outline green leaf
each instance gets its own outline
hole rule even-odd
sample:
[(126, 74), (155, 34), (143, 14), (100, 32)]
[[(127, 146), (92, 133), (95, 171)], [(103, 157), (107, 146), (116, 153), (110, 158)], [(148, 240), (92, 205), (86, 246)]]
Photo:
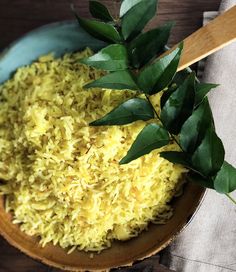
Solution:
[(105, 6), (101, 3), (97, 1), (89, 1), (89, 8), (90, 12), (93, 17), (101, 20), (105, 22), (113, 21), (113, 19), (109, 12), (109, 11), (106, 6)]
[(181, 85), (188, 75), (189, 76), (191, 73), (192, 72), (187, 69), (183, 70), (182, 70), (176, 73), (172, 81), (172, 85), (174, 82), (177, 86)]
[(142, 1), (144, 0), (126, 0), (122, 1), (122, 2), (120, 10), (120, 18), (126, 14), (129, 10)]
[(124, 38), (126, 40), (131, 36), (133, 37), (141, 32), (150, 19), (155, 16), (156, 12), (157, 0), (142, 0), (131, 8), (127, 12), (122, 18), (121, 26), (121, 30)]
[(165, 151), (160, 153), (160, 157), (164, 158), (165, 159), (174, 164), (180, 164), (189, 168), (191, 167), (191, 163), (190, 159), (187, 154), (183, 153), (185, 152), (171, 151)]
[(90, 57), (80, 60), (81, 63), (100, 69), (109, 71), (113, 71), (124, 70), (128, 68), (128, 58), (127, 51), (125, 47), (125, 46), (118, 44), (115, 44), (111, 45), (107, 46), (109, 47), (104, 48), (96, 54)]
[(214, 184), (211, 177), (207, 178), (206, 178), (202, 176), (199, 174), (195, 173), (192, 171), (190, 171), (188, 175), (188, 178), (189, 180), (194, 182), (202, 186), (207, 188), (214, 189)]
[(151, 95), (159, 92), (165, 88), (170, 83), (174, 76), (176, 72), (178, 65), (182, 49), (182, 45), (178, 47), (173, 51), (169, 54), (159, 59), (153, 64), (144, 69), (139, 75), (138, 80), (138, 84), (141, 90), (145, 93)]
[(222, 166), (220, 170), (217, 174), (214, 181), (214, 188), (215, 188), (217, 192), (226, 194), (231, 192), (235, 190), (236, 188), (236, 169), (230, 164), (225, 161)]
[(107, 125), (123, 125), (131, 123), (135, 121), (140, 120), (146, 121), (154, 118), (154, 112), (152, 107), (148, 101), (144, 99), (140, 98), (133, 98), (129, 100), (128, 100), (120, 105), (114, 109), (109, 113), (102, 118), (91, 123), (90, 125), (96, 126)]
[(167, 90), (163, 92), (162, 96), (161, 97), (161, 108), (163, 108), (166, 102), (169, 98), (172, 93), (177, 89), (179, 85), (181, 85), (184, 81), (191, 73), (189, 70), (186, 69), (176, 73), (172, 81), (171, 82), (171, 86), (169, 86)]
[(167, 101), (171, 95), (173, 93), (177, 90), (178, 86), (175, 84), (174, 84), (169, 87), (168, 88), (168, 89), (164, 91), (161, 97), (160, 101), (161, 109), (162, 109)]
[(82, 28), (91, 35), (96, 38), (108, 42), (106, 41), (111, 41), (117, 43), (121, 42), (121, 40), (122, 40), (120, 35), (116, 28), (112, 25), (108, 23), (101, 22), (94, 20), (84, 19), (76, 15), (79, 23)]
[(188, 154), (184, 152), (174, 151), (165, 151), (160, 153), (160, 157), (161, 157), (173, 163), (174, 164), (178, 164), (182, 165), (187, 168), (191, 170), (193, 172), (199, 175), (200, 174), (201, 176), (201, 173), (195, 169), (193, 167), (191, 163), (191, 158)]
[(198, 83), (196, 86), (195, 104), (195, 106), (199, 105), (210, 90), (217, 87), (218, 85), (219, 87), (219, 84), (203, 83)]
[(211, 126), (212, 126), (213, 122), (212, 114), (209, 103), (207, 99), (204, 99), (204, 100), (188, 119), (186, 121), (183, 125), (181, 130), (180, 137), (180, 144), (184, 151), (191, 153), (193, 153), (196, 148), (200, 143), (203, 139), (206, 133), (207, 129)]
[(128, 70), (123, 70), (125, 71), (119, 71), (107, 74), (99, 79), (85, 85), (84, 88), (93, 88), (97, 87), (100, 88), (104, 88), (118, 90), (128, 90), (126, 89), (133, 90), (138, 90), (138, 88), (133, 78)]
[(177, 89), (177, 90), (172, 93), (169, 98), (166, 102), (161, 112), (161, 119), (166, 128), (172, 133), (174, 134), (178, 134), (183, 124), (188, 118), (192, 113), (193, 108), (194, 104), (195, 92), (194, 87), (195, 89), (195, 73), (191, 73), (185, 80)]
[(164, 51), (163, 50), (168, 40), (172, 26), (173, 26), (173, 22), (170, 22), (160, 27), (141, 34), (135, 39), (131, 41), (128, 47), (129, 54), (131, 57), (132, 65), (136, 68), (138, 68), (149, 62), (152, 59), (158, 54), (159, 54)]
[(213, 128), (211, 126), (207, 131), (201, 143), (198, 147), (194, 153), (192, 157), (192, 165), (201, 173), (206, 176), (210, 176), (216, 174), (214, 173), (218, 172), (222, 165), (224, 161), (224, 156), (225, 154), (223, 145), (220, 139), (216, 134)]
[(120, 162), (120, 164), (125, 164), (130, 162), (144, 155), (149, 153), (153, 150), (159, 148), (168, 144), (170, 140), (168, 132), (162, 127), (157, 124), (152, 123), (146, 126), (138, 135), (127, 154)]

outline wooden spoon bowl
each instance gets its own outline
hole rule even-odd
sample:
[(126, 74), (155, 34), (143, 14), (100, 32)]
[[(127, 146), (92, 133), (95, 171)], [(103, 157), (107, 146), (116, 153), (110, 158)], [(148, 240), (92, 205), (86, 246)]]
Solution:
[[(138, 237), (125, 242), (114, 242), (111, 248), (103, 251), (99, 254), (95, 254), (92, 259), (89, 252), (75, 251), (68, 256), (67, 251), (57, 246), (50, 244), (43, 248), (39, 245), (39, 238), (29, 236), (20, 231), (19, 225), (13, 225), (11, 214), (7, 213), (4, 208), (4, 197), (0, 197), (0, 232), (9, 243), (28, 255), (48, 265), (71, 271), (102, 270), (123, 266), (130, 265), (134, 262), (154, 254), (167, 246), (170, 242), (189, 221), (199, 205), (205, 190), (201, 187), (195, 184), (188, 182), (185, 186), (183, 195), (173, 200), (174, 214), (167, 224), (163, 225), (154, 225), (150, 224), (148, 231), (142, 232)], [(71, 52), (80, 50), (87, 46), (95, 50), (101, 48), (104, 44), (93, 39), (84, 32), (80, 30), (77, 24), (72, 22), (52, 24), (38, 29), (28, 34), (5, 50), (0, 57), (0, 84), (8, 79), (17, 68), (24, 65), (29, 64), (40, 56), (50, 52), (54, 52), (56, 56), (60, 56), (67, 52)]]

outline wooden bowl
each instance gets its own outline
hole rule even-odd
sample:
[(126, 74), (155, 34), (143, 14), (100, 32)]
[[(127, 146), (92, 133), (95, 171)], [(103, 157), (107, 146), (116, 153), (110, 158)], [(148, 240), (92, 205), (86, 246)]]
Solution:
[[(201, 202), (205, 190), (201, 187), (195, 184), (188, 182), (184, 187), (184, 195), (173, 200), (174, 214), (167, 224), (163, 225), (156, 225), (150, 224), (148, 231), (144, 231), (137, 237), (125, 242), (114, 242), (111, 248), (103, 251), (99, 254), (94, 254), (94, 258), (90, 258), (90, 254), (80, 251), (75, 251), (69, 256), (66, 251), (57, 246), (50, 244), (43, 248), (39, 245), (39, 239), (36, 237), (31, 237), (20, 231), (19, 226), (12, 224), (10, 214), (5, 212), (4, 205), (4, 197), (0, 197), (0, 233), (9, 243), (28, 255), (48, 265), (71, 271), (81, 271), (91, 270), (95, 271), (130, 265), (135, 261), (143, 259), (156, 253), (168, 245), (171, 241), (189, 221)], [(62, 22), (48, 25), (40, 28), (28, 34), (13, 44), (0, 55), (0, 83), (5, 82), (18, 67), (29, 64), (41, 55), (54, 52), (56, 56), (61, 56), (66, 52), (70, 52), (82, 49), (87, 46), (95, 50), (101, 48), (104, 44), (95, 40), (82, 31), (75, 22)]]

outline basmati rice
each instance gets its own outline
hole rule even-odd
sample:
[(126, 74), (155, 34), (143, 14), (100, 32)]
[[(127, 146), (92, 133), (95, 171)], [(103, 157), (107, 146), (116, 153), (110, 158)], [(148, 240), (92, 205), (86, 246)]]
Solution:
[[(132, 91), (115, 91), (96, 88), (89, 90), (84, 90), (83, 85), (101, 76), (102, 72), (83, 65), (77, 61), (82, 58), (93, 54), (89, 48), (81, 52), (67, 55), (59, 59), (54, 59), (52, 55), (43, 56), (36, 62), (29, 66), (20, 68), (11, 79), (0, 87), (0, 177), (3, 181), (0, 186), (0, 194), (5, 195), (5, 201), (6, 211), (13, 213), (13, 223), (20, 225), (21, 230), (30, 235), (35, 235), (41, 238), (40, 242), (43, 247), (50, 242), (72, 251), (76, 249), (91, 251), (99, 251), (110, 246), (113, 239), (126, 240), (138, 235), (142, 230), (146, 229), (149, 222), (160, 223), (165, 223), (172, 214), (172, 210), (168, 203), (180, 188), (182, 174), (186, 172), (185, 168), (173, 164), (159, 157), (160, 150), (177, 150), (176, 144), (172, 143), (166, 147), (152, 152), (126, 165), (119, 165), (119, 161), (126, 153), (139, 132), (145, 126), (145, 122), (139, 121), (126, 126), (90, 127), (89, 123), (103, 116), (122, 102), (134, 96)], [(160, 96), (157, 95), (152, 99), (158, 109)]]

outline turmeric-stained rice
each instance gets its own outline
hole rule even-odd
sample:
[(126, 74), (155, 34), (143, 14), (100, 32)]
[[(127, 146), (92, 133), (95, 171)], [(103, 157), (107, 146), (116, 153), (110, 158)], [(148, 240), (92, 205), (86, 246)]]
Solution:
[[(31, 65), (19, 69), (12, 78), (0, 87), (0, 180), (0, 194), (5, 195), (5, 202), (6, 210), (13, 212), (13, 223), (19, 223), (21, 230), (30, 235), (35, 235), (41, 238), (40, 242), (43, 246), (51, 242), (69, 250), (79, 249), (89, 251), (99, 251), (110, 246), (113, 239), (125, 240), (138, 235), (141, 231), (147, 227), (148, 222), (163, 223), (172, 215), (171, 207), (167, 204), (172, 198), (180, 186), (182, 174), (186, 171), (183, 167), (173, 164), (159, 157), (159, 149), (126, 165), (119, 165), (119, 161), (126, 153), (139, 132), (144, 127), (145, 122), (139, 121), (126, 126), (90, 127), (89, 123), (101, 117), (123, 101), (134, 96), (134, 93), (127, 91), (115, 91), (100, 89), (84, 90), (83, 85), (101, 76), (103, 73), (78, 63), (78, 59), (92, 54), (88, 48), (82, 52), (73, 54), (68, 54), (60, 59), (54, 59), (52, 55), (44, 56)], [(172, 143), (161, 150), (176, 150), (176, 146)], [(159, 94), (153, 99), (158, 108)]]

